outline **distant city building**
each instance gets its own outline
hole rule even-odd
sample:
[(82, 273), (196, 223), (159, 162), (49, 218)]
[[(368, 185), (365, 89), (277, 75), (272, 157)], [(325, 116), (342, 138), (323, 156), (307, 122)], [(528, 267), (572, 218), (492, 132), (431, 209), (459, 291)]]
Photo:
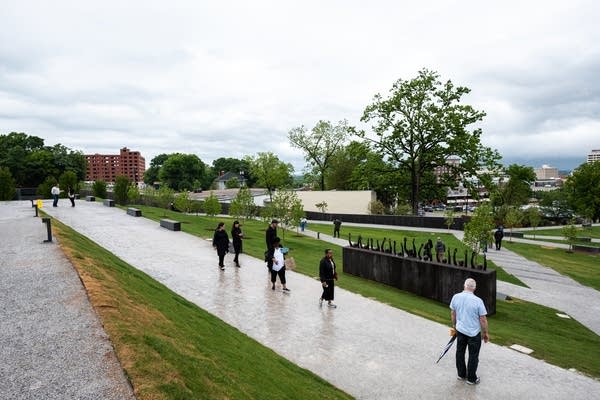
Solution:
[(446, 159), (446, 163), (444, 165), (438, 166), (434, 168), (434, 174), (438, 183), (441, 181), (441, 177), (445, 175), (454, 175), (456, 172), (456, 167), (460, 166), (461, 160), (458, 156), (451, 156)]
[(120, 150), (120, 154), (116, 155), (103, 155), (99, 154), (85, 155), (87, 162), (87, 168), (86, 181), (93, 181), (102, 180), (108, 182), (114, 182), (116, 177), (120, 175), (128, 176), (131, 181), (136, 182), (142, 181), (145, 170), (145, 160), (138, 151), (130, 151), (126, 146)]
[(588, 154), (587, 158), (587, 162), (590, 163), (598, 161), (600, 161), (600, 149), (594, 149), (596, 150), (592, 150), (591, 153)]
[(549, 165), (544, 165), (543, 164), (541, 168), (536, 168), (535, 171), (536, 176), (537, 180), (544, 180), (557, 179), (560, 177), (559, 173), (558, 168), (547, 166)]

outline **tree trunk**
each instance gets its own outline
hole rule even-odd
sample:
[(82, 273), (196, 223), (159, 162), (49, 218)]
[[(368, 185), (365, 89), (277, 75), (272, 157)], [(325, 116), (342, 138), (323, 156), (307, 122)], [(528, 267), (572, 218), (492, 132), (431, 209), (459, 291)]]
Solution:
[(413, 164), (411, 171), (411, 204), (413, 215), (418, 215), (418, 202), (420, 186), (420, 177), (417, 170), (415, 165)]
[(324, 174), (323, 170), (320, 174), (320, 187), (321, 191), (324, 191), (325, 189)]

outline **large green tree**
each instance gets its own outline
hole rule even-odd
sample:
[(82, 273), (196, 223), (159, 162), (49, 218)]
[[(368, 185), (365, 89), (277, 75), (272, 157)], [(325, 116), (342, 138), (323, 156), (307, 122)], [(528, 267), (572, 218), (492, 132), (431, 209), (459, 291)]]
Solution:
[(259, 187), (263, 187), (267, 189), (272, 202), (273, 191), (279, 188), (291, 185), (293, 181), (292, 174), (294, 169), (292, 165), (282, 161), (274, 154), (270, 152), (260, 152), (254, 157), (248, 159), (251, 175), (256, 179), (256, 183)]
[(497, 152), (481, 144), (482, 129), (478, 128), (469, 128), (483, 120), (485, 113), (461, 102), (461, 98), (470, 92), (468, 88), (454, 85), (450, 80), (444, 83), (440, 82), (438, 73), (424, 69), (419, 72), (417, 77), (411, 80), (399, 80), (394, 83), (387, 99), (378, 93), (374, 98), (373, 103), (366, 107), (361, 122), (372, 122), (374, 137), (364, 132), (359, 132), (360, 136), (372, 142), (376, 149), (395, 169), (410, 177), (410, 202), (414, 213), (417, 212), (422, 184), (422, 177), (437, 166), (444, 166), (449, 155), (459, 157), (461, 162), (451, 167), (455, 176), (474, 176), (483, 164), (493, 167), (500, 158)]
[(168, 159), (169, 155), (164, 153), (156, 156), (151, 160), (149, 168), (145, 171), (144, 176), (144, 182), (148, 185), (153, 185), (154, 183), (159, 181), (159, 172), (164, 162)]
[(582, 216), (594, 220), (600, 219), (600, 160), (592, 163), (587, 163), (580, 165), (566, 181), (565, 188), (568, 194), (568, 199), (574, 210)]
[(5, 167), (0, 167), (0, 201), (8, 200), (12, 200), (16, 194), (15, 187), (15, 182), (9, 169)]
[(301, 150), (305, 153), (305, 159), (308, 163), (311, 169), (313, 174), (317, 176), (320, 190), (325, 190), (325, 177), (335, 153), (340, 149), (350, 134), (347, 121), (340, 121), (336, 126), (328, 121), (320, 120), (312, 129), (309, 133), (304, 126), (291, 129), (288, 135), (291, 145)]
[(531, 186), (537, 177), (532, 167), (515, 164), (511, 164), (505, 171), (508, 177), (508, 181), (499, 185), (496, 192), (492, 194), (492, 201), (494, 206), (520, 206), (528, 203), (532, 195)]
[(188, 154), (175, 153), (170, 155), (164, 162), (160, 168), (159, 175), (160, 181), (164, 184), (175, 190), (189, 190), (194, 189), (194, 183), (203, 179), (206, 173), (206, 166), (196, 155)]

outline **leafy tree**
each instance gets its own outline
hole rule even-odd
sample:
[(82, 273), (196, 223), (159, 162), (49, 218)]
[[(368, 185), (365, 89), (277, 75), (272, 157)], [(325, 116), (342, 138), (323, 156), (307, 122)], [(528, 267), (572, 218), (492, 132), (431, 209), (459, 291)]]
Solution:
[(483, 146), (480, 139), (482, 132), (479, 128), (469, 131), (468, 127), (481, 121), (486, 114), (460, 102), (463, 95), (467, 94), (471, 91), (465, 87), (456, 87), (450, 80), (442, 84), (437, 73), (425, 69), (420, 71), (417, 77), (409, 81), (399, 80), (393, 84), (389, 98), (383, 98), (379, 93), (375, 96), (372, 104), (366, 107), (361, 122), (374, 122), (373, 128), (376, 138), (372, 139), (363, 132), (358, 135), (373, 143), (376, 151), (386, 158), (395, 171), (407, 174), (410, 178), (410, 202), (414, 213), (417, 213), (422, 183), (422, 176), (436, 167), (446, 165), (446, 159), (450, 156), (456, 156), (461, 159), (461, 163), (451, 167), (457, 176), (475, 176), (483, 163), (490, 167), (494, 166), (500, 157), (497, 152)]
[(173, 202), (175, 193), (173, 189), (165, 185), (160, 187), (156, 193), (154, 199), (157, 203), (159, 207), (163, 209), (163, 216), (166, 216), (166, 210), (170, 208), (170, 207)]
[(539, 210), (535, 207), (531, 207), (526, 210), (525, 215), (529, 224), (529, 226), (533, 228), (533, 232), (534, 238), (535, 240), (536, 229), (539, 225), (541, 221), (542, 217), (542, 216)]
[(238, 192), (235, 198), (231, 201), (230, 210), (231, 215), (237, 218), (241, 217), (245, 219), (250, 218), (254, 213), (256, 207), (252, 196), (249, 189), (246, 187), (242, 187)]
[(445, 221), (444, 219), (445, 226), (446, 225), (449, 231), (452, 226), (453, 226), (455, 218), (455, 214), (453, 209), (449, 208), (444, 212)]
[(128, 177), (124, 175), (120, 175), (115, 178), (115, 184), (113, 189), (113, 193), (114, 199), (117, 204), (123, 205), (127, 204), (128, 198), (128, 193), (130, 185), (130, 181)]
[(293, 168), (291, 164), (280, 161), (277, 156), (270, 152), (260, 152), (256, 157), (248, 159), (250, 166), (251, 175), (256, 178), (256, 184), (267, 189), (269, 194), (270, 199), (272, 202), (274, 189), (283, 187), (292, 183), (292, 176)]
[(315, 174), (318, 178), (320, 190), (325, 190), (325, 176), (335, 153), (340, 149), (347, 137), (349, 137), (349, 129), (346, 121), (341, 121), (335, 126), (331, 122), (320, 120), (309, 134), (304, 126), (294, 128), (288, 133), (288, 137), (292, 146), (302, 150), (305, 154), (305, 159), (311, 167)]
[(564, 186), (568, 194), (568, 199), (574, 210), (581, 215), (594, 221), (600, 219), (600, 162), (581, 164), (573, 173)]
[(53, 176), (48, 176), (37, 188), (37, 194), (41, 196), (46, 199), (52, 197), (51, 193), (51, 189), (54, 185), (58, 183), (55, 177)]
[(306, 215), (305, 211), (304, 210), (302, 202), (298, 199), (296, 199), (292, 204), (290, 210), (290, 223), (294, 226), (296, 226), (296, 230), (298, 234), (298, 229), (301, 221)]
[(246, 185), (251, 187), (254, 182), (252, 179), (250, 172), (250, 166), (248, 160), (246, 159), (226, 158), (222, 157), (213, 161), (212, 166), (212, 170), (216, 178), (221, 171), (224, 173), (230, 172), (243, 174), (246, 181)]
[(102, 180), (98, 180), (93, 183), (92, 187), (93, 193), (95, 197), (104, 198), (108, 197), (107, 196), (107, 186), (106, 182)]
[(544, 214), (546, 216), (555, 219), (560, 219), (571, 218), (572, 212), (570, 205), (569, 194), (565, 188), (560, 188), (558, 189), (539, 193), (538, 196), (540, 196), (539, 203), (540, 209)]
[(60, 144), (57, 144), (51, 147), (47, 147), (47, 150), (51, 153), (54, 165), (57, 170), (62, 173), (64, 171), (71, 171), (75, 173), (77, 177), (77, 181), (82, 181), (86, 178), (87, 162), (85, 156), (81, 151), (74, 151)]
[(192, 201), (189, 196), (189, 192), (185, 191), (182, 192), (175, 196), (174, 203), (175, 208), (182, 212), (186, 213), (190, 213), (192, 209)]
[(572, 252), (573, 245), (577, 239), (577, 229), (575, 225), (576, 221), (573, 219), (571, 219), (568, 224), (563, 227), (562, 229), (562, 233), (563, 235), (566, 239), (569, 245), (569, 247), (568, 252)]
[(197, 216), (202, 209), (202, 202), (196, 200), (192, 200), (191, 203), (191, 208), (190, 212), (195, 213)]
[(281, 226), (283, 229), (283, 238), (285, 238), (285, 229), (290, 226), (297, 225), (304, 214), (303, 206), (296, 192), (289, 190), (279, 190), (274, 194), (272, 202), (266, 207), (268, 211), (264, 216), (271, 218), (277, 218), (281, 222)]
[(511, 164), (507, 169), (508, 181), (500, 187), (493, 197), (494, 201), (494, 206), (499, 206), (503, 205), (510, 206), (520, 206), (528, 203), (532, 193), (531, 186), (536, 178), (533, 168), (516, 164)]
[(159, 181), (159, 173), (160, 169), (169, 156), (168, 154), (161, 154), (156, 156), (151, 160), (149, 168), (145, 171), (143, 180), (146, 185), (154, 185), (155, 182)]
[(514, 207), (508, 208), (505, 218), (505, 224), (510, 230), (511, 235), (509, 239), (512, 243), (512, 238), (513, 228), (521, 226), (523, 219), (523, 214), (520, 209)]
[(68, 188), (71, 187), (76, 193), (79, 189), (79, 181), (78, 177), (75, 172), (71, 171), (65, 171), (59, 178), (59, 186), (64, 190), (63, 195), (66, 196), (68, 195)]
[(486, 204), (481, 204), (474, 212), (469, 222), (465, 225), (463, 242), (471, 248), (475, 253), (479, 253), (482, 244), (490, 243), (492, 239), (492, 231), (494, 227), (493, 211), (490, 205)]
[(211, 192), (209, 196), (205, 199), (203, 207), (206, 214), (211, 217), (221, 213), (222, 208), (220, 203), (219, 202), (217, 197)]
[(412, 209), (410, 205), (404, 202), (400, 202), (394, 207), (393, 212), (394, 215), (409, 215), (412, 213)]
[(132, 204), (138, 204), (138, 203), (140, 199), (140, 192), (137, 185), (133, 182), (129, 187), (127, 193), (127, 198), (129, 203)]
[(197, 180), (201, 180), (205, 174), (205, 165), (196, 155), (176, 153), (169, 155), (160, 168), (159, 175), (160, 181), (164, 184), (175, 190), (188, 190), (193, 189), (193, 183)]
[(10, 171), (7, 167), (0, 167), (0, 201), (12, 200), (15, 196), (16, 192), (15, 182)]
[(238, 188), (240, 187), (240, 183), (238, 178), (237, 177), (233, 177), (226, 181), (225, 186), (228, 189), (234, 188)]

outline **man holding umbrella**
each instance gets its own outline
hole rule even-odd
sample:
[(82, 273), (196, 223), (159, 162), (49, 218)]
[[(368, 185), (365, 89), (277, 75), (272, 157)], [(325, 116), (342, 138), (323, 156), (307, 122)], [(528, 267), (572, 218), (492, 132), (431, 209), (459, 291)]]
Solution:
[[(482, 338), (486, 344), (489, 340), (488, 331), (487, 312), (482, 300), (473, 294), (476, 288), (476, 283), (474, 279), (470, 278), (464, 282), (464, 291), (454, 295), (450, 303), (452, 323), (457, 335), (456, 366), (459, 380), (466, 380), (466, 384), (473, 385), (479, 384), (480, 380), (476, 373), (478, 365)], [(468, 347), (469, 353), (468, 365), (465, 365), (465, 352)]]

